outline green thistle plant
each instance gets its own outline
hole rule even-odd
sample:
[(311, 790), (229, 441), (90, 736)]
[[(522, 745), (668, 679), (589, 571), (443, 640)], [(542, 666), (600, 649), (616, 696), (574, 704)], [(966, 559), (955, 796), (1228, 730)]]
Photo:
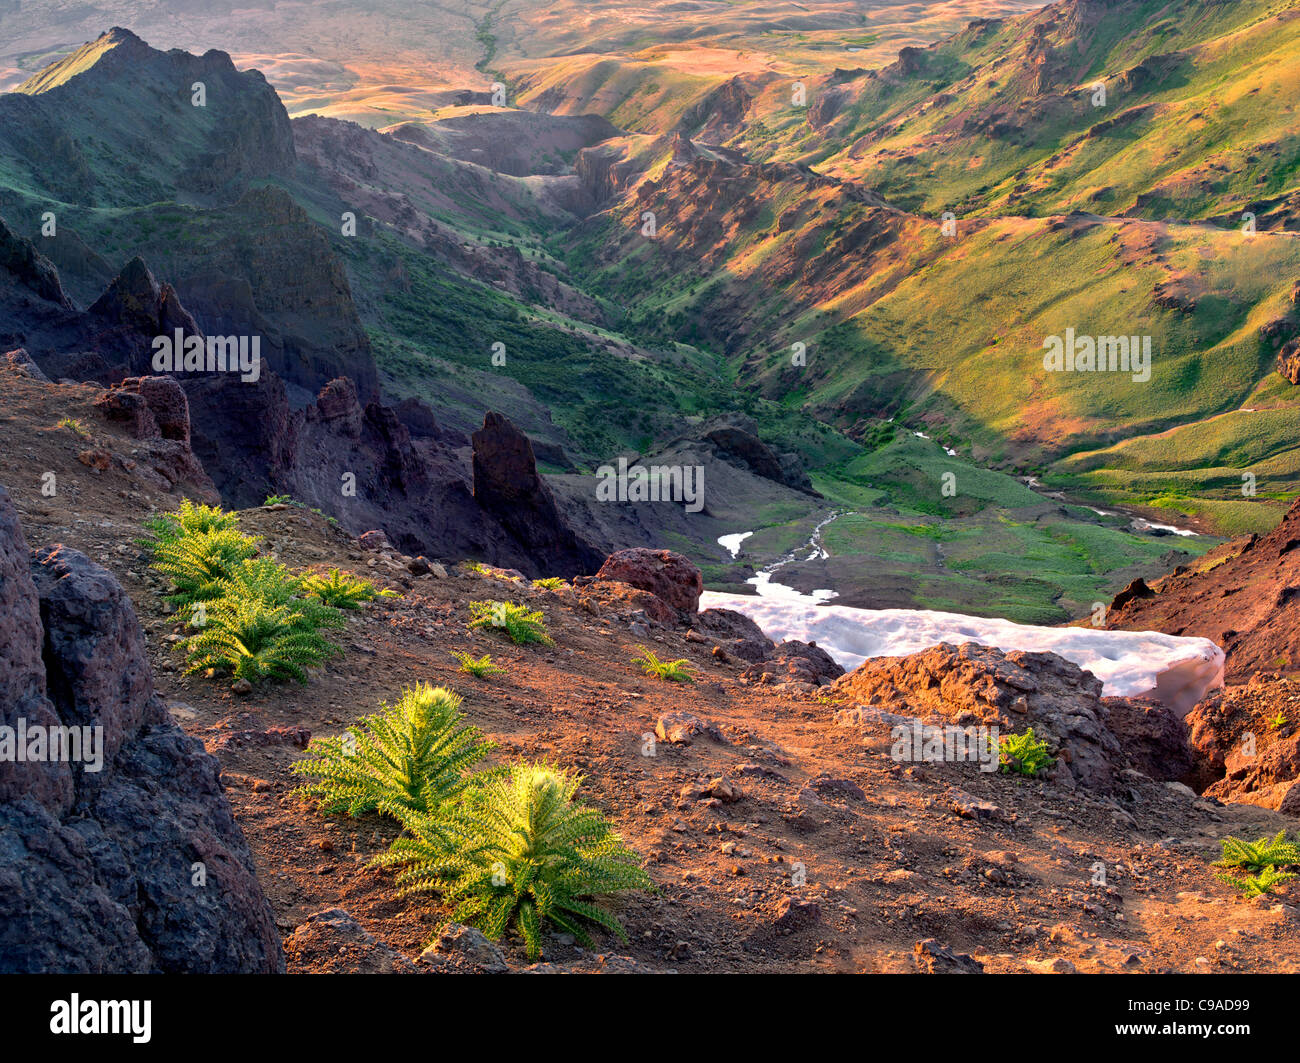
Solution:
[(303, 580), (304, 590), (306, 594), (336, 609), (358, 610), (362, 602), (370, 601), (381, 595), (372, 582), (332, 567), (327, 575), (309, 574)]
[(648, 874), (599, 812), (572, 801), (581, 779), (545, 764), (512, 765), (507, 774), (483, 780), (481, 788), (472, 793), (462, 813), (454, 819), (419, 813), (400, 816), (410, 836), (397, 838), (390, 850), (373, 860), (374, 865), (401, 868), (396, 878), (401, 894), (438, 893), (453, 907), (451, 919), (476, 925), (494, 941), (513, 925), (523, 937), (530, 960), (541, 955), (541, 930), (548, 921), (589, 947), (594, 945), (588, 926), (602, 927), (626, 942), (626, 935), (618, 919), (591, 899), (634, 889), (654, 889)]
[(343, 618), (336, 612), (320, 607), (313, 611), (307, 603), (296, 601), (278, 605), (260, 598), (232, 595), (203, 603), (204, 623), (200, 631), (185, 642), (190, 664), (186, 674), (196, 674), (210, 669), (254, 682), (263, 680), (307, 682), (306, 668), (319, 665), (339, 651), (339, 647), (320, 634), (318, 628), (343, 625)]
[(539, 611), (529, 611), (526, 606), (498, 601), (469, 602), (471, 617), (469, 629), (486, 628), (504, 631), (515, 644), (541, 643), (547, 645), (555, 645), (546, 630), (543, 613)]
[(197, 534), (223, 530), (238, 530), (238, 514), (224, 512), (221, 508), (201, 504), (196, 506), (190, 499), (184, 499), (175, 511), (160, 514), (145, 521), (143, 526), (151, 533), (151, 537), (141, 541), (144, 545), (151, 546), (160, 541), (171, 541), (188, 534)]
[(1004, 736), (1000, 744), (1000, 770), (1004, 773), (1021, 775), (1027, 777), (1035, 777), (1057, 762), (1048, 752), (1048, 743), (1035, 737), (1032, 726), (1024, 734)]
[(153, 547), (154, 559), (151, 567), (168, 578), (173, 586), (173, 592), (165, 597), (167, 601), (176, 607), (188, 607), (200, 602), (208, 602), (220, 596), (223, 582), (229, 580), (238, 566), (255, 555), (257, 548), (255, 540), (232, 528), (215, 528), (207, 531), (185, 532), (173, 538), (157, 539)]
[(1297, 878), (1296, 874), (1278, 871), (1274, 868), (1268, 867), (1253, 875), (1236, 876), (1224, 873), (1217, 873), (1216, 877), (1239, 891), (1248, 899), (1271, 894), (1274, 887)]
[[(395, 707), (382, 703), (380, 713), (364, 717), (341, 737), (313, 738), (305, 758), (291, 765), (292, 772), (317, 779), (294, 792), (319, 800), (321, 812), (354, 815), (379, 810), (399, 819), (406, 812), (435, 814), (441, 822), (444, 805), (461, 797), (470, 782), (466, 774), (496, 747), (459, 712), (462, 698), (449, 689), (422, 683), (404, 691)], [(429, 830), (442, 838), (441, 828)]]
[(1300, 865), (1300, 845), (1285, 840), (1286, 830), (1281, 830), (1272, 838), (1265, 836), (1253, 843), (1230, 836), (1221, 841), (1223, 857), (1211, 866), (1238, 869), (1256, 872), (1281, 866)]
[(451, 656), (457, 660), (460, 666), (459, 671), (477, 678), (483, 678), (497, 674), (505, 674), (505, 669), (493, 663), (490, 654), (486, 654), (482, 657), (477, 659), (464, 651), (452, 651)]
[(653, 651), (643, 646), (638, 646), (642, 656), (632, 658), (632, 663), (639, 665), (645, 674), (667, 681), (684, 682), (694, 682), (694, 676), (688, 669), (688, 659), (684, 658), (672, 661), (661, 661)]

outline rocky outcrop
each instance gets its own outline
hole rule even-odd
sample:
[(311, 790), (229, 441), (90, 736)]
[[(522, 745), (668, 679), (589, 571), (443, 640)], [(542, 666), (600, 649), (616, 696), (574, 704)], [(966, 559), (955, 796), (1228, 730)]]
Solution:
[(1199, 704), (1187, 717), (1190, 744), (1195, 754), (1195, 771), (1188, 781), (1198, 790), (1218, 799), (1256, 805), (1300, 816), (1300, 719), (1293, 707), (1300, 698), (1300, 682), (1292, 677), (1266, 672), (1257, 674), (1245, 685), (1216, 692)]
[(870, 659), (834, 684), (835, 693), (862, 705), (931, 722), (997, 728), (1003, 736), (1033, 728), (1036, 737), (1046, 740), (1058, 762), (1050, 774), (1056, 781), (1104, 792), (1116, 791), (1122, 770), (1133, 768), (1165, 781), (1181, 779), (1190, 768), (1186, 729), (1175, 713), (1156, 702), (1101, 697), (1102, 681), (1055, 653), (1007, 652), (974, 643), (945, 644), (902, 657)]
[[(0, 970), (8, 972), (275, 972), (284, 966), (273, 917), (255, 877), (251, 855), (218, 781), (218, 763), (174, 724), (154, 690), (140, 628), (127, 597), (112, 575), (79, 552), (57, 545), (29, 553), (7, 493), (0, 489), (0, 629), (6, 649), (0, 671), (0, 844)], [(62, 756), (52, 757), (56, 735)], [(27, 759), (15, 759), (20, 743)]]
[(8, 272), (14, 281), (28, 289), (37, 296), (64, 309), (73, 309), (73, 303), (64, 292), (57, 270), (52, 263), (38, 252), (30, 240), (17, 236), (0, 217), (0, 269)]
[(30, 356), (26, 350), (20, 348), (0, 354), (0, 364), (17, 370), (37, 381), (44, 383), (50, 383), (49, 379)]
[(119, 385), (107, 389), (95, 403), (109, 421), (124, 422), (135, 439), (171, 439), (190, 445), (191, 431), (188, 401), (184, 390), (175, 378), (167, 376), (147, 376), (124, 379)]
[(89, 308), (89, 312), (113, 325), (131, 330), (143, 337), (173, 336), (178, 329), (186, 336), (202, 335), (202, 331), (190, 313), (181, 305), (174, 289), (168, 284), (160, 284), (139, 256), (133, 258), (113, 280), (104, 292)]
[(190, 498), (211, 503), (220, 502), (220, 495), (191, 447), (191, 423), (186, 393), (175, 378), (167, 376), (129, 377), (118, 385), (107, 389), (94, 401), (94, 407), (108, 422), (120, 425), (142, 445), (134, 451), (132, 463), (149, 467), (160, 487), (169, 491), (181, 484)]
[(1284, 344), (1279, 352), (1276, 363), (1277, 370), (1291, 385), (1300, 384), (1300, 341), (1291, 340)]
[(1107, 628), (1161, 631), (1172, 635), (1209, 637), (1226, 653), (1225, 678), (1229, 685), (1246, 681), (1255, 673), (1280, 669), (1289, 673), (1300, 667), (1300, 548), (1300, 502), (1295, 502), (1275, 529), (1264, 536), (1248, 536), (1219, 546), (1192, 566), (1182, 567), (1146, 587), (1146, 593), (1126, 591), (1106, 613)]
[(704, 581), (700, 570), (686, 558), (671, 551), (633, 548), (615, 552), (606, 559), (596, 574), (596, 580), (624, 583), (652, 594), (680, 613), (691, 614), (697, 612)]
[[(530, 440), (500, 413), (487, 412), (482, 428), (472, 435), (473, 497), (484, 512), (494, 518), (520, 548), (526, 567), (520, 566), (529, 575), (547, 575), (590, 571), (600, 565), (600, 554), (580, 539), (561, 517), (550, 489), (537, 471), (535, 455)], [(544, 573), (536, 570), (547, 562), (556, 570)]]
[(741, 675), (742, 681), (771, 685), (793, 684), (814, 688), (830, 684), (844, 675), (844, 669), (814, 642), (788, 640), (776, 646), (769, 655), (749, 666)]
[(822, 497), (812, 487), (811, 481), (798, 455), (791, 453), (777, 453), (758, 438), (756, 424), (749, 418), (734, 416), (720, 421), (702, 433), (701, 440), (712, 445), (718, 457), (747, 469), (754, 474), (817, 497)]

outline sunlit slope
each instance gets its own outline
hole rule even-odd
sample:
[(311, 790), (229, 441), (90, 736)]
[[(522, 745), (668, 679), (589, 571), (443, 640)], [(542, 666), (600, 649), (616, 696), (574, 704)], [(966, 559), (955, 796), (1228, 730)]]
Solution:
[(973, 25), (947, 41), (905, 54), (889, 68), (816, 88), (825, 98), (818, 109), (788, 107), (768, 114), (742, 139), (759, 157), (803, 159), (829, 172), (861, 178), (898, 205), (927, 212), (1046, 214), (1074, 209), (1155, 218), (1236, 220), (1246, 210), (1259, 214), (1261, 225), (1292, 214), (1300, 147), (1295, 108), (1300, 91), (1300, 8), (1294, 0), (1125, 0), (1067, 0), (1026, 16)]
[[(1261, 339), (1260, 328), (1288, 311), (1293, 278), (1300, 276), (1300, 240), (1281, 233), (1244, 234), (1211, 226), (1111, 220), (1079, 215), (1044, 219), (1003, 218), (958, 224), (955, 236), (945, 236), (939, 223), (880, 207), (859, 189), (788, 167), (757, 167), (688, 155), (678, 147), (577, 243), (574, 262), (589, 284), (628, 299), (635, 327), (726, 351), (741, 365), (740, 377), (775, 402), (808, 408), (839, 425), (906, 412), (909, 422), (932, 425), (975, 456), (1041, 468), (1055, 456), (1235, 410), (1273, 370), (1274, 350)], [(1046, 372), (1043, 341), (1069, 329), (1081, 336), (1150, 336), (1152, 355), (1149, 381), (1121, 372)], [(656, 214), (656, 236), (644, 237), (640, 220), (646, 211)], [(800, 366), (792, 353), (794, 343), (806, 345), (806, 364)], [(1292, 401), (1284, 388), (1273, 401)]]

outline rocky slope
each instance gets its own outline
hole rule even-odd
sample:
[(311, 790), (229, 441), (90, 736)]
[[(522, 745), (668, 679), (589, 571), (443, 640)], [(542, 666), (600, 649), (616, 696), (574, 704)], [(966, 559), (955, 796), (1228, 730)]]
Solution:
[(1244, 682), (1257, 673), (1273, 671), (1293, 672), (1300, 664), (1300, 555), (1300, 503), (1293, 503), (1280, 524), (1265, 536), (1253, 535), (1229, 541), (1196, 561), (1152, 582), (1138, 581), (1117, 597), (1106, 615), (1107, 627), (1137, 630), (1158, 630), (1173, 634), (1200, 635), (1216, 642), (1227, 652), (1227, 676), (1230, 681)]
[[(449, 684), (465, 695), (469, 718), (501, 743), (500, 757), (547, 757), (586, 773), (585, 793), (644, 859), (660, 893), (627, 896), (618, 907), (632, 944), (589, 953), (560, 935), (547, 937), (540, 970), (819, 971), (940, 970), (951, 963), (988, 971), (1295, 971), (1298, 910), (1289, 891), (1256, 904), (1237, 901), (1208, 866), (1225, 834), (1254, 837), (1296, 822), (1267, 808), (1206, 798), (1166, 778), (1173, 733), (1157, 708), (1100, 704), (1093, 680), (1056, 659), (940, 650), (896, 662), (877, 662), (836, 682), (812, 646), (774, 646), (741, 617), (697, 609), (700, 575), (680, 558), (635, 553), (611, 560), (604, 576), (548, 592), (498, 573), (419, 564), (375, 536), (359, 542), (308, 510), (285, 505), (245, 510), (242, 525), (292, 567), (351, 568), (401, 593), (368, 606), (342, 632), (343, 655), (313, 673), (308, 688), (269, 686), (238, 694), (227, 683), (182, 675), (174, 643), (181, 627), (160, 603), (163, 586), (134, 541), (148, 512), (174, 506), (183, 490), (148, 476), (122, 423), (96, 420), (91, 387), (43, 385), (15, 366), (15, 403), (0, 426), (0, 471), (30, 537), (65, 544), (43, 563), (78, 550), (102, 559), (133, 601), (159, 698), (173, 721), (218, 758), (223, 786), (249, 846), (292, 971), (486, 971), (525, 967), (521, 945), (509, 938), (497, 948), (456, 927), (433, 934), (445, 914), (434, 903), (397, 900), (388, 874), (363, 867), (395, 834), (387, 820), (322, 817), (293, 795), (289, 767), (311, 734), (331, 734), (417, 680)], [(974, 724), (961, 709), (987, 705), (1021, 726), (1012, 694), (1030, 684), (1027, 712), (1073, 751), (1063, 774), (1019, 783), (970, 763), (898, 759), (894, 729)], [(466, 629), (469, 600), (519, 600), (543, 612), (555, 647), (520, 647)], [(665, 658), (685, 657), (698, 681), (666, 684), (641, 674), (630, 659), (646, 644)], [(508, 671), (485, 682), (457, 672), (451, 650), (491, 653)], [(52, 422), (56, 407), (83, 419), (90, 440)], [(109, 456), (102, 469), (77, 461), (77, 451), (92, 443)], [(35, 616), (37, 595), (6, 606), (6, 617)], [(38, 468), (58, 470), (57, 496), (42, 495)], [(144, 683), (147, 673), (117, 668), (114, 682)], [(1091, 707), (1081, 716), (1060, 711), (1072, 696)], [(915, 680), (930, 674), (938, 699)]]

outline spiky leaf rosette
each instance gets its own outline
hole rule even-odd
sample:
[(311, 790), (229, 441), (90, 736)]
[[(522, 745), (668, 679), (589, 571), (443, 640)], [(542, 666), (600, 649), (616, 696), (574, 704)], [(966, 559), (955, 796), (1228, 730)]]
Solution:
[(375, 864), (402, 868), (395, 881), (404, 893), (437, 892), (453, 907), (452, 920), (474, 924), (495, 940), (513, 924), (522, 935), (531, 960), (541, 953), (541, 929), (548, 921), (589, 947), (595, 946), (587, 927), (594, 924), (627, 941), (619, 920), (591, 899), (633, 889), (653, 889), (650, 878), (600, 812), (572, 801), (581, 779), (544, 763), (519, 763), (503, 775), (483, 780), (455, 818), (431, 822), (427, 816), (401, 816), (411, 837), (400, 838)]
[(469, 603), (471, 618), (469, 629), (485, 628), (503, 631), (515, 644), (541, 643), (548, 646), (555, 644), (547, 633), (543, 614), (540, 610), (530, 611), (526, 606), (500, 601), (477, 601)]
[(459, 710), (463, 698), (446, 688), (422, 683), (404, 691), (396, 706), (381, 705), (381, 713), (366, 716), (341, 737), (313, 738), (306, 757), (292, 765), (292, 772), (316, 779), (296, 792), (319, 800), (322, 812), (356, 815), (377, 809), (397, 818), (402, 810), (433, 814), (465, 793), (469, 773), (496, 745), (483, 739), (481, 729), (467, 723)]
[(293, 612), (300, 617), (301, 626), (316, 628), (340, 628), (347, 624), (337, 610), (322, 603), (319, 599), (307, 593), (305, 577), (293, 573), (285, 566), (267, 558), (252, 558), (243, 561), (233, 568), (229, 576), (217, 582), (218, 597), (254, 599), (273, 606), (290, 606)]
[(1227, 868), (1239, 868), (1251, 871), (1258, 871), (1281, 866), (1300, 865), (1300, 845), (1286, 841), (1286, 830), (1281, 830), (1272, 838), (1265, 836), (1252, 843), (1230, 836), (1222, 840), (1223, 857), (1212, 866)]
[(1262, 869), (1257, 874), (1238, 876), (1217, 872), (1216, 877), (1239, 891), (1248, 899), (1267, 895), (1271, 893), (1274, 887), (1298, 878), (1296, 874), (1288, 872), (1282, 872), (1271, 866)]
[(374, 599), (378, 592), (372, 582), (332, 567), (327, 575), (309, 574), (303, 580), (305, 593), (332, 607), (353, 610), (359, 609), (361, 603)]
[(189, 658), (188, 675), (212, 669), (254, 682), (266, 679), (280, 681), (291, 679), (307, 683), (306, 668), (318, 666), (340, 650), (318, 632), (323, 618), (310, 616), (296, 600), (287, 604), (274, 604), (263, 599), (231, 595), (204, 604), (204, 624), (199, 632), (186, 641)]
[(224, 512), (221, 508), (201, 504), (196, 506), (190, 499), (184, 499), (175, 511), (160, 514), (145, 521), (144, 526), (151, 536), (141, 541), (152, 548), (158, 542), (174, 540), (188, 534), (199, 534), (222, 530), (238, 530), (238, 514)]
[(229, 579), (237, 566), (254, 555), (257, 549), (256, 541), (235, 529), (222, 527), (204, 531), (186, 532), (172, 538), (158, 540), (153, 546), (154, 558), (152, 567), (170, 580), (174, 589), (167, 599), (172, 604), (183, 607), (215, 599), (222, 594), (221, 581)]

